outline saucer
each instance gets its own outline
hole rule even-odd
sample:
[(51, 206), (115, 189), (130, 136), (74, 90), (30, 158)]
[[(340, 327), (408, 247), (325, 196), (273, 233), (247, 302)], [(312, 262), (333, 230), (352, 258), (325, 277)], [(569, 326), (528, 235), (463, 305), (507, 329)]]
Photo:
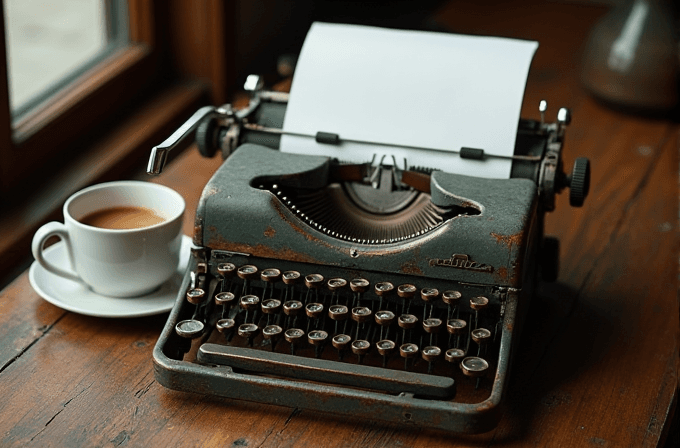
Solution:
[[(118, 318), (140, 317), (158, 314), (171, 310), (175, 302), (189, 259), (192, 242), (190, 237), (183, 236), (181, 246), (179, 266), (175, 274), (156, 291), (141, 297), (118, 298), (101, 295), (91, 290), (82, 284), (59, 276), (46, 271), (37, 261), (32, 262), (29, 272), (29, 280), (31, 285), (37, 293), (47, 301), (63, 309), (80, 314), (97, 317)], [(50, 262), (56, 265), (63, 265), (67, 263), (65, 247), (61, 241), (44, 250), (44, 257)]]

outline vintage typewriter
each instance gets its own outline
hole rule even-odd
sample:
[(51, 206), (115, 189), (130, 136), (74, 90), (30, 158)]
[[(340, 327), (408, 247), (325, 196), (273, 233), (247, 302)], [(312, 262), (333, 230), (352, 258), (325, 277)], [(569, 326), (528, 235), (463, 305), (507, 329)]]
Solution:
[[(345, 163), (328, 157), (299, 155), (278, 151), (288, 94), (263, 90), (258, 77), (250, 77), (246, 86), (252, 95), (249, 106), (238, 111), (229, 106), (202, 108), (160, 146), (154, 147), (147, 171), (159, 173), (169, 150), (194, 131), (200, 152), (207, 157), (220, 151), (225, 161), (205, 187), (196, 213), (193, 254), (181, 291), (154, 351), (156, 379), (167, 388), (468, 433), (486, 432), (497, 425), (518, 331), (539, 276), (551, 281), (557, 276), (557, 240), (543, 237), (544, 214), (554, 209), (556, 194), (569, 185), (571, 205), (581, 206), (590, 188), (588, 159), (577, 159), (571, 175), (565, 175), (560, 157), (570, 110), (560, 109), (555, 123), (545, 122), (546, 102), (539, 104), (541, 120), (520, 120), (510, 179), (482, 179), (419, 167), (401, 168), (384, 160), (361, 164)], [(479, 150), (462, 150), (461, 157), (483, 157)], [(332, 145), (337, 136), (321, 134), (316, 139)]]

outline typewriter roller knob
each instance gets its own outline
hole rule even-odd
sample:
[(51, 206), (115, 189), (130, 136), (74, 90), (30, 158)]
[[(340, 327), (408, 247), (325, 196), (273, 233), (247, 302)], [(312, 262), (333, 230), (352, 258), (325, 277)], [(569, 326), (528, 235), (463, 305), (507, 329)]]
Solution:
[(292, 285), (296, 283), (302, 275), (297, 271), (285, 271), (282, 276), (283, 282), (287, 285)]
[(201, 304), (205, 298), (206, 295), (204, 290), (200, 288), (192, 288), (187, 291), (186, 295), (187, 301), (195, 305)]
[(453, 363), (461, 361), (465, 356), (465, 351), (461, 349), (457, 348), (450, 348), (452, 349), (448, 349), (445, 353), (445, 358), (447, 362)]
[(590, 170), (589, 159), (581, 157), (575, 160), (570, 178), (568, 180), (570, 191), (570, 205), (574, 207), (581, 207), (589, 192), (590, 182)]
[(280, 300), (276, 299), (267, 299), (262, 302), (261, 307), (263, 313), (268, 314), (275, 314), (280, 312), (282, 305)]
[(233, 276), (236, 271), (236, 266), (232, 263), (222, 263), (218, 264), (217, 269), (218, 274), (225, 278), (227, 278)]
[(316, 289), (320, 288), (323, 283), (324, 279), (324, 277), (320, 274), (311, 274), (304, 277), (305, 285), (310, 289)]
[(257, 266), (251, 265), (245, 265), (237, 268), (237, 273), (238, 277), (244, 280), (251, 280), (257, 278), (258, 270)]
[(477, 357), (467, 357), (462, 360), (460, 365), (461, 369), (466, 376), (473, 377), (480, 377), (484, 375), (488, 369), (489, 365), (487, 361), (481, 358)]
[(203, 322), (193, 319), (187, 319), (189, 320), (184, 320), (177, 323), (175, 328), (176, 332), (179, 336), (184, 338), (191, 339), (199, 337), (203, 333), (204, 327)]

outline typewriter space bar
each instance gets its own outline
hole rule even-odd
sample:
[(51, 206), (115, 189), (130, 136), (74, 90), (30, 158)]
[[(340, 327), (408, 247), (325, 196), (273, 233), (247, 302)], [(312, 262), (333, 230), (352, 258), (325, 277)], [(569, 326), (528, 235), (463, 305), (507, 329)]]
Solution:
[(455, 394), (454, 382), (452, 378), (411, 372), (297, 356), (247, 348), (205, 343), (199, 349), (197, 356), (199, 361), (203, 363), (229, 366), (241, 370), (292, 378), (379, 390), (391, 393), (411, 393), (416, 395), (437, 398), (450, 398)]

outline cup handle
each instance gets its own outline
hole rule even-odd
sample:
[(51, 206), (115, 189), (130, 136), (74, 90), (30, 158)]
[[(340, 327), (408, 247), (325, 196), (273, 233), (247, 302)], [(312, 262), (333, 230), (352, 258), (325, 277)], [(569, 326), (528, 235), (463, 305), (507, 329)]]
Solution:
[[(73, 271), (74, 265), (72, 247), (69, 235), (65, 225), (58, 222), (49, 222), (41, 227), (34, 236), (32, 242), (32, 252), (37, 262), (47, 271), (62, 277), (81, 283), (84, 281)], [(45, 241), (54, 235), (60, 238), (65, 246), (67, 252), (71, 270), (66, 270), (48, 262), (43, 255), (43, 248)]]

